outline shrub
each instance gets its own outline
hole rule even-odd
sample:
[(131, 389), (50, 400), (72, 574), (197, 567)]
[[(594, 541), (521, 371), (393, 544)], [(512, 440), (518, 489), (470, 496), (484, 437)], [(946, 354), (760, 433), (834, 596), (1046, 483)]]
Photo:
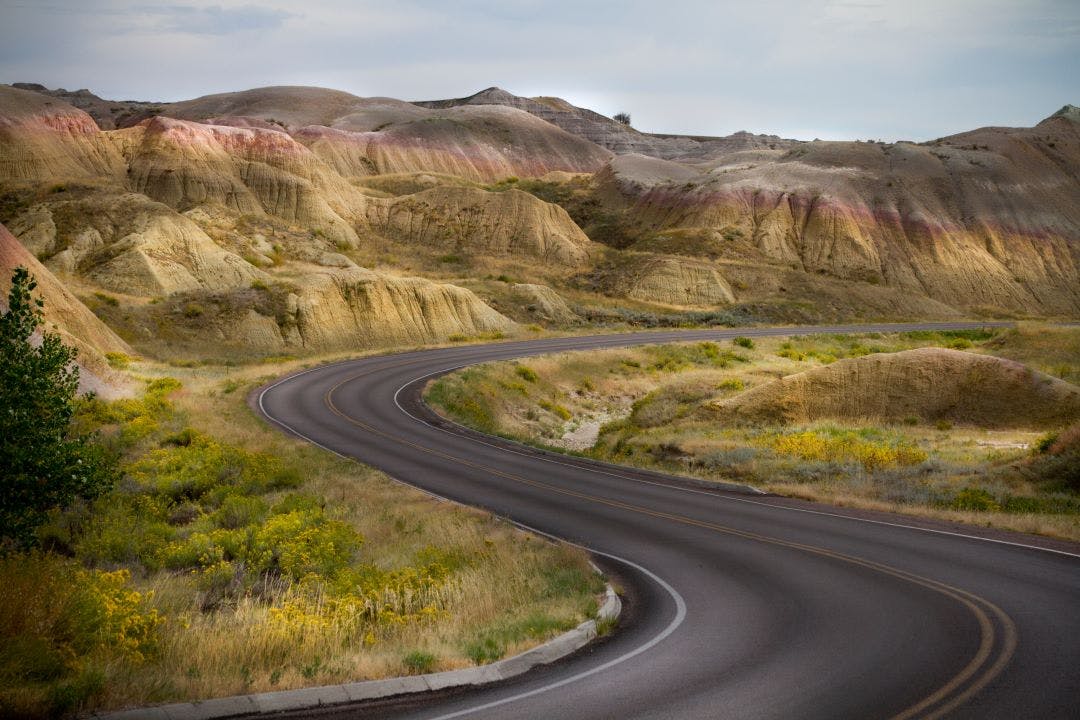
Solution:
[(504, 655), (506, 650), (505, 646), (495, 638), (490, 636), (485, 636), (474, 642), (469, 644), (465, 649), (465, 654), (477, 665), (481, 665), (497, 661)]
[(257, 533), (255, 555), (250, 561), (253, 566), (271, 570), (276, 569), (294, 579), (301, 579), (309, 575), (332, 577), (350, 565), (363, 540), (357, 531), (342, 521), (327, 519), (322, 511), (306, 510), (273, 515)]
[(424, 674), (429, 673), (433, 670), (436, 659), (434, 655), (430, 653), (422, 651), (414, 651), (407, 654), (402, 661), (409, 674)]
[(853, 461), (861, 464), (866, 471), (870, 472), (894, 465), (914, 465), (924, 462), (928, 455), (920, 448), (904, 441), (889, 444), (879, 440), (866, 439), (852, 431), (820, 432), (816, 430), (769, 436), (765, 443), (779, 454), (792, 455), (808, 461), (829, 462), (842, 462)]
[(94, 297), (106, 305), (113, 307), (119, 306), (119, 301), (115, 297), (102, 292), (94, 292)]
[(68, 680), (54, 687), (58, 698), (68, 698), (67, 709), (74, 707), (94, 692), (73, 692), (87, 679), (86, 672), (97, 672), (93, 665), (117, 659), (140, 665), (159, 651), (159, 632), (164, 620), (151, 605), (152, 595), (132, 589), (128, 570), (109, 572), (82, 569), (75, 562), (54, 556), (33, 553), (0, 558), (0, 678), (4, 683), (34, 681)]
[(1001, 507), (991, 494), (984, 489), (969, 487), (958, 492), (951, 503), (951, 507), (958, 510), (983, 512), (988, 511), (1000, 511)]
[(542, 400), (537, 404), (542, 408), (556, 415), (565, 421), (570, 420), (573, 414), (568, 409), (561, 405), (552, 401)]
[(755, 345), (753, 340), (748, 337), (738, 337), (733, 340), (733, 343), (736, 345), (748, 349), (753, 349)]
[(105, 358), (108, 363), (113, 369), (122, 370), (128, 368), (131, 362), (131, 358), (124, 353), (114, 351), (105, 353)]
[(520, 364), (515, 366), (515, 374), (528, 382), (533, 383), (537, 382), (539, 378), (536, 372), (528, 367)]

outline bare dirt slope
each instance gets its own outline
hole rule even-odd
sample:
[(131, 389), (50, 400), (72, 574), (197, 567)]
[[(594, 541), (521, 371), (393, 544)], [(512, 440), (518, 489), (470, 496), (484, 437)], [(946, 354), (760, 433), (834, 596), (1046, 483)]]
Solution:
[(152, 299), (186, 293), (240, 293), (253, 285), (303, 286), (313, 267), (352, 270), (358, 266), (467, 283), (486, 277), (547, 286), (595, 309), (617, 302), (652, 313), (731, 309), (738, 316), (776, 322), (988, 316), (1076, 317), (1080, 312), (1080, 112), (1068, 107), (1033, 128), (985, 128), (929, 143), (799, 142), (742, 135), (724, 139), (650, 136), (556, 98), (521, 98), (496, 88), (459, 100), (412, 103), (315, 88), (270, 87), (164, 104), (107, 102), (87, 92), (54, 91), (0, 85), (0, 219), (46, 266), (114, 292)]
[(83, 371), (80, 375), (80, 386), (83, 391), (93, 391), (109, 396), (123, 392), (124, 379), (111, 371), (103, 355), (109, 352), (132, 353), (132, 348), (99, 319), (16, 239), (4, 226), (0, 224), (0, 308), (6, 311), (8, 293), (10, 289), (12, 272), (17, 267), (25, 267), (38, 283), (33, 295), (44, 299), (44, 318), (48, 331), (60, 333), (65, 343), (76, 348), (78, 352), (77, 361)]
[(598, 197), (626, 213), (624, 224), (653, 235), (692, 229), (706, 230), (768, 261), (850, 282), (868, 282), (926, 296), (965, 310), (1074, 315), (1080, 311), (1080, 130), (1076, 111), (1065, 110), (1031, 128), (987, 128), (921, 145), (906, 143), (812, 142), (748, 161), (736, 154), (706, 169), (637, 156), (618, 156), (596, 177)]
[(124, 172), (123, 161), (106, 140), (90, 116), (64, 102), (30, 91), (0, 84), (0, 181), (53, 182), (72, 178), (115, 177)]
[(521, 109), (618, 154), (639, 153), (659, 158), (689, 161), (700, 161), (732, 152), (764, 148), (788, 147), (795, 143), (775, 136), (759, 135), (741, 132), (725, 137), (683, 136), (645, 133), (593, 111), (575, 106), (565, 100), (555, 97), (520, 97), (498, 87), (493, 87), (464, 98), (430, 101), (418, 101), (413, 103), (426, 108), (441, 109), (466, 106), (499, 105)]
[(561, 207), (540, 200), (531, 194), (512, 189), (504, 192), (488, 192), (477, 188), (455, 187), (438, 187), (389, 200), (371, 200), (368, 204), (368, 221), (374, 229), (407, 242), (442, 248), (448, 251), (527, 257), (560, 265), (577, 266), (588, 260), (592, 243)]
[(553, 170), (589, 173), (599, 168), (611, 153), (584, 139), (565, 131), (522, 110), (509, 107), (452, 107), (437, 111), (391, 98), (360, 98), (340, 91), (303, 87), (271, 87), (204, 97), (167, 106), (162, 111), (169, 116), (196, 121), (280, 128), (291, 133), (346, 177), (424, 170), (449, 173), (470, 179), (490, 181), (511, 175), (539, 176)]
[[(277, 124), (254, 117), (234, 116), (206, 123), (155, 116), (125, 129), (101, 132), (89, 115), (54, 96), (0, 85), (0, 197), (20, 252), (45, 272), (61, 273), (89, 293), (96, 288), (110, 293), (98, 309), (142, 347), (168, 352), (170, 343), (198, 356), (217, 349), (279, 352), (294, 349), (322, 350), (437, 341), (510, 329), (513, 324), (468, 290), (444, 283), (364, 270), (346, 255), (373, 234), (368, 221), (368, 195)], [(423, 234), (476, 208), (483, 225), (466, 235), (476, 252), (533, 254), (544, 262), (571, 263), (587, 258), (590, 242), (560, 208), (523, 193), (489, 193), (470, 186), (458, 189), (470, 197), (433, 189), (419, 202), (425, 210), (417, 228), (405, 221), (402, 241), (436, 245), (443, 236)], [(284, 93), (253, 108), (276, 113), (283, 101), (306, 113), (358, 111), (351, 95), (303, 91)], [(194, 105), (190, 112), (228, 112), (239, 100), (218, 98)], [(93, 324), (71, 331), (77, 339), (105, 326), (79, 304)], [(295, 104), (314, 95), (338, 102)], [(543, 122), (523, 113), (532, 124)]]
[(785, 377), (712, 404), (715, 414), (725, 422), (778, 423), (803, 423), (823, 419), (847, 419), (896, 420), (912, 417), (930, 421), (944, 420), (982, 427), (1058, 427), (1080, 419), (1080, 388), (1010, 360), (942, 348), (922, 348), (894, 353), (882, 353), (846, 360)]

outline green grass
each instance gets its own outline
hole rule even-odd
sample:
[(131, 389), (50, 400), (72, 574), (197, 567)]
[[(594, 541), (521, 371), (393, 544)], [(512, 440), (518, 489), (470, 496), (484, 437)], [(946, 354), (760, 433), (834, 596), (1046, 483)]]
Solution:
[(0, 558), (0, 716), (50, 717), (93, 710), (449, 669), (529, 647), (556, 629), (580, 623), (594, 607), (599, 581), (581, 551), (529, 537), (484, 513), (443, 505), (399, 486), (374, 471), (279, 435), (252, 417), (241, 394), (221, 389), (265, 380), (258, 366), (231, 369), (200, 365), (187, 371), (185, 383), (165, 377), (148, 382), (142, 396), (111, 402), (88, 400), (77, 415), (80, 428), (99, 428), (104, 442), (122, 457), (123, 480), (113, 493), (93, 504), (55, 515), (39, 534), (44, 552)]
[[(1032, 431), (991, 431), (908, 418), (885, 425), (855, 421), (789, 426), (727, 426), (711, 407), (712, 400), (727, 397), (813, 365), (870, 354), (933, 346), (1021, 358), (1038, 368), (1067, 367), (1072, 349), (1080, 346), (1080, 331), (1023, 327), (1017, 330), (998, 329), (757, 339), (751, 347), (733, 341), (737, 353), (712, 343), (687, 343), (548, 356), (529, 359), (538, 378), (527, 393), (510, 382), (513, 364), (491, 363), (446, 376), (433, 386), (427, 399), (438, 409), (466, 424), (547, 448), (564, 450), (563, 434), (593, 417), (602, 422), (598, 439), (584, 454), (598, 459), (713, 480), (743, 482), (782, 494), (843, 504), (928, 515), (1080, 540), (1080, 478), (1072, 468), (1079, 467), (1074, 429), (1041, 436)], [(483, 426), (478, 425), (451, 403), (442, 402), (447, 395), (475, 398), (483, 407)]]

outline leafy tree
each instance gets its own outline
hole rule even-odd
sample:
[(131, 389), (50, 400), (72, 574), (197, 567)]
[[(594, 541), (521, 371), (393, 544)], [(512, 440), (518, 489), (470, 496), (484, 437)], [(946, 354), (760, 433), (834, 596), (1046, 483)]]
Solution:
[(32, 295), (37, 283), (25, 268), (18, 267), (13, 272), (7, 312), (0, 314), (0, 544), (31, 545), (35, 542), (35, 531), (51, 509), (68, 507), (78, 498), (93, 499), (113, 486), (118, 476), (116, 460), (89, 435), (73, 435), (71, 429), (80, 372), (74, 361), (77, 351), (63, 344), (58, 335), (42, 331), (37, 338), (34, 334), (42, 324), (43, 300)]

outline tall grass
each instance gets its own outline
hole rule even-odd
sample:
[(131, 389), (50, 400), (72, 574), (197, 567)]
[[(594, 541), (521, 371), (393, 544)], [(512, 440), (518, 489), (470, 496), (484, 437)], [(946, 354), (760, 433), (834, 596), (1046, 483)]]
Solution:
[[(599, 439), (586, 453), (595, 458), (708, 479), (743, 482), (797, 497), (932, 516), (1080, 539), (1080, 485), (1074, 427), (1040, 440), (1037, 433), (921, 424), (917, 417), (886, 426), (854, 420), (801, 426), (728, 427), (713, 408), (712, 401), (806, 368), (807, 364), (926, 346), (946, 347), (1013, 357), (1068, 377), (1073, 350), (1080, 347), (1080, 329), (1016, 328), (759, 339), (751, 344), (732, 342), (727, 350), (713, 343), (693, 343), (552, 355), (528, 360), (537, 377), (524, 392), (515, 383), (508, 363), (491, 363), (447, 376), (433, 386), (427, 400), (460, 422), (558, 450), (560, 436), (587, 420), (602, 418)], [(482, 425), (446, 398), (472, 399), (484, 407)], [(537, 401), (541, 410), (557, 405), (566, 412), (537, 411)], [(1039, 446), (1033, 454), (1024, 449), (1026, 444)]]
[(508, 653), (580, 622), (593, 608), (601, 585), (582, 552), (529, 537), (485, 514), (440, 503), (394, 483), (377, 472), (275, 434), (255, 419), (243, 404), (243, 392), (222, 392), (222, 371), (239, 390), (258, 374), (257, 368), (212, 370), (193, 367), (185, 384), (165, 378), (150, 382), (143, 397), (108, 403), (90, 400), (83, 408), (78, 422), (98, 429), (123, 457), (124, 479), (114, 493), (99, 502), (53, 518), (40, 534), (45, 553), (0, 559), (0, 715), (53, 717), (72, 712), (389, 676), (413, 671), (421, 658), (427, 671), (472, 665), (474, 645), (494, 636)]

